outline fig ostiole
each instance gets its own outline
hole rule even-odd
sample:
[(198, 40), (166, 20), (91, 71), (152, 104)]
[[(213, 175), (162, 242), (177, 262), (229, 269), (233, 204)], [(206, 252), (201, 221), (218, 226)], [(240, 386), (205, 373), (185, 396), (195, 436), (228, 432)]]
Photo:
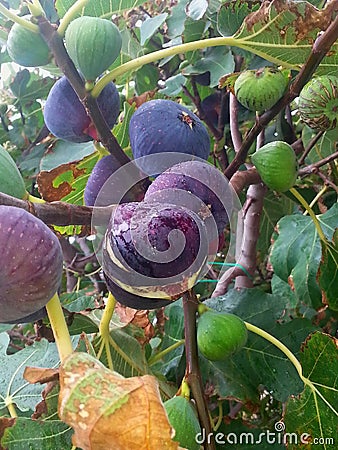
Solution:
[(42, 221), (26, 211), (17, 207), (0, 205), (0, 246), (2, 250), (2, 257), (0, 263), (0, 323), (8, 323), (20, 321), (27, 316), (33, 315), (43, 308), (56, 293), (61, 283), (63, 264), (63, 257), (60, 244), (56, 236)]
[(333, 75), (323, 75), (312, 79), (304, 86), (299, 95), (298, 106), (300, 117), (309, 127), (319, 131), (325, 131), (335, 129), (338, 125), (338, 77)]
[(243, 348), (247, 340), (247, 329), (242, 319), (234, 314), (224, 313), (220, 313), (210, 309), (208, 309), (200, 315), (197, 325), (197, 339), (198, 349), (204, 357), (212, 361), (222, 361), (226, 359)]
[(270, 109), (283, 95), (286, 90), (288, 83), (288, 79), (282, 71), (271, 67), (264, 67), (256, 70), (247, 70), (241, 73), (235, 82), (234, 87), (235, 96), (241, 104), (251, 111), (262, 112), (267, 109)]
[(105, 71), (113, 63), (120, 53), (122, 42), (121, 34), (118, 28), (109, 20), (97, 17), (82, 16), (72, 21), (66, 29), (65, 38), (65, 42), (67, 50), (76, 67), (82, 74), (87, 81), (93, 81)]
[(291, 146), (287, 143), (282, 141), (273, 141), (263, 146), (251, 156), (252, 163), (254, 164), (262, 179), (262, 180), (269, 188), (278, 192), (284, 192), (290, 189), (296, 182), (298, 170), (298, 165), (295, 153)]
[[(210, 139), (206, 128), (199, 118), (187, 108), (173, 101), (169, 100), (155, 99), (142, 104), (131, 117), (129, 129), (130, 144), (135, 161), (139, 168), (145, 173), (149, 175), (159, 175), (154, 167), (160, 166), (161, 158), (161, 154), (174, 153), (180, 153), (198, 157), (206, 161), (210, 152)], [(150, 155), (157, 155), (159, 163), (153, 158), (141, 158)]]

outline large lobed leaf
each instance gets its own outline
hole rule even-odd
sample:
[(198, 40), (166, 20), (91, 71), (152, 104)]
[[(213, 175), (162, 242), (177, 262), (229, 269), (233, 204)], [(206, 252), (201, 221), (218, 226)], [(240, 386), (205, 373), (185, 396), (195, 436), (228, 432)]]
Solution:
[[(284, 216), (278, 223), (277, 228), (278, 235), (273, 245), (271, 256), (271, 261), (275, 274), (290, 285), (299, 303), (317, 308), (322, 305), (322, 296), (321, 291), (316, 281), (316, 277), (321, 257), (321, 244), (311, 217), (299, 215)], [(337, 218), (338, 204), (335, 204), (329, 211), (317, 217), (327, 238), (331, 239), (337, 223)]]
[(338, 414), (337, 410), (338, 400), (338, 382), (337, 377), (338, 369), (337, 340), (331, 336), (318, 332), (312, 335), (305, 343), (302, 349), (301, 358), (303, 373), (311, 382), (304, 390), (299, 397), (290, 398), (286, 406), (286, 411), (284, 419), (287, 433), (296, 433), (302, 440), (303, 447), (295, 446), (291, 442), (290, 449), (309, 448), (314, 444), (323, 444), (317, 448), (328, 450), (336, 449), (337, 429), (337, 420)]
[[(274, 0), (270, 2), (263, 2), (259, 10), (248, 15), (240, 28), (233, 36), (237, 46), (260, 56), (270, 61), (283, 66), (298, 69), (306, 60), (319, 33), (327, 28), (333, 19), (335, 12), (335, 2), (329, 2), (324, 10), (319, 10), (310, 3), (303, 1), (294, 2), (283, 0)], [(323, 60), (316, 73), (336, 73), (338, 64), (338, 42), (332, 48), (330, 53)], [(227, 36), (228, 24), (228, 19), (224, 12), (219, 15), (218, 30)]]
[[(87, 4), (81, 11), (78, 15), (82, 15), (98, 17), (109, 18), (114, 14), (120, 14), (124, 11), (132, 9), (144, 3), (144, 0), (89, 0)], [(69, 9), (77, 0), (56, 0), (55, 6), (58, 13), (62, 18)]]

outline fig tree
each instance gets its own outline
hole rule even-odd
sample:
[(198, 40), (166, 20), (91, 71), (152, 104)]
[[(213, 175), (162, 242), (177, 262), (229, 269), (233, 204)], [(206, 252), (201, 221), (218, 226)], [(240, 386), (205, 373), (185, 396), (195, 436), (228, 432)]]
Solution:
[(175, 102), (169, 100), (156, 99), (147, 102), (140, 106), (132, 116), (130, 122), (129, 128), (130, 144), (136, 164), (147, 174), (153, 175), (154, 165), (154, 161), (138, 160), (138, 158), (156, 154), (161, 159), (161, 153), (174, 152), (192, 155), (205, 160), (208, 158), (210, 151), (210, 139), (207, 131), (204, 125), (198, 117), (187, 108)]
[(221, 313), (211, 310), (207, 310), (199, 317), (197, 325), (197, 340), (198, 348), (202, 355), (212, 361), (218, 361), (225, 360), (244, 346), (247, 340), (247, 329), (242, 319), (235, 315), (226, 313)]
[(87, 81), (93, 81), (107, 69), (113, 63), (120, 53), (122, 42), (121, 35), (118, 29), (111, 21), (97, 17), (82, 16), (72, 21), (66, 29), (65, 38), (66, 47), (69, 54), (75, 65)]
[(164, 402), (164, 407), (167, 413), (170, 424), (174, 429), (175, 431), (174, 441), (179, 442), (180, 447), (190, 450), (199, 450), (200, 446), (196, 440), (197, 435), (201, 432), (201, 427), (195, 410), (190, 400), (189, 400), (182, 396), (176, 396)]
[[(43, 112), (45, 123), (50, 132), (60, 139), (73, 142), (86, 142), (97, 138), (96, 131), (89, 116), (67, 78), (64, 76), (54, 84), (47, 97)], [(120, 101), (118, 92), (116, 86), (111, 81), (102, 91), (97, 99), (98, 105), (109, 127), (112, 128), (116, 122), (120, 109)]]
[(295, 153), (291, 146), (287, 143), (282, 141), (274, 141), (263, 146), (250, 157), (260, 175), (264, 183), (271, 189), (280, 192), (284, 192), (290, 189), (296, 182), (298, 170), (298, 165)]
[(60, 244), (57, 238), (49, 228), (39, 219), (22, 209), (15, 207), (0, 205), (0, 246), (2, 250), (2, 257), (0, 263), (0, 322), (5, 323), (21, 320), (27, 316), (34, 314), (44, 307), (57, 291), (61, 282), (63, 262), (63, 258)]
[(22, 66), (29, 67), (35, 67), (47, 65), (51, 59), (51, 54), (46, 43), (40, 34), (32, 31), (17, 23), (14, 23), (8, 35), (7, 42), (7, 50), (9, 55), (13, 61)]
[(338, 115), (338, 77), (333, 75), (326, 75), (314, 78), (307, 83), (303, 88), (299, 96), (298, 108), (301, 118), (309, 127), (319, 131), (324, 131), (333, 129), (337, 127)]
[(252, 111), (262, 112), (267, 109), (271, 108), (283, 95), (288, 85), (288, 78), (280, 71), (271, 67), (264, 67), (256, 70), (247, 70), (241, 73), (235, 82), (234, 87), (235, 95), (240, 103), (248, 109)]

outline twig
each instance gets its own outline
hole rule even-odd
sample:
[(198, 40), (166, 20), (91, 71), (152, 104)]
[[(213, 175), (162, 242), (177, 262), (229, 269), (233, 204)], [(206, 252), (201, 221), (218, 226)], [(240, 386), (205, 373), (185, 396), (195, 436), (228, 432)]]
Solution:
[(242, 145), (242, 137), (239, 129), (238, 122), (238, 102), (234, 94), (230, 92), (229, 97), (229, 101), (230, 123), (230, 132), (233, 144), (234, 149), (236, 153), (239, 151)]
[(338, 158), (338, 150), (327, 157), (315, 163), (309, 165), (299, 170), (299, 175), (301, 176), (313, 173), (317, 173), (317, 169), (325, 165)]
[(301, 156), (298, 161), (299, 165), (302, 165), (304, 162), (306, 157), (309, 153), (311, 150), (323, 135), (325, 131), (321, 130), (310, 140), (302, 155)]
[(108, 150), (121, 167), (130, 161), (130, 160), (118, 143), (116, 139), (110, 130), (97, 104), (97, 100), (86, 91), (84, 82), (76, 69), (65, 48), (62, 38), (57, 31), (45, 17), (39, 16), (38, 21), (40, 32), (54, 56), (57, 65), (62, 71), (69, 81), (79, 98), (86, 108), (91, 119), (96, 128), (102, 143)]
[(229, 180), (245, 161), (248, 151), (258, 135), (279, 112), (287, 105), (298, 96), (301, 90), (315, 72), (321, 62), (337, 39), (338, 37), (338, 15), (327, 29), (316, 39), (309, 57), (283, 97), (269, 110), (262, 114), (248, 133), (233, 161), (231, 163), (224, 173)]
[[(185, 329), (185, 341), (186, 363), (186, 373), (185, 377), (188, 383), (196, 403), (196, 406), (202, 428), (205, 430), (206, 436), (213, 436), (212, 427), (208, 413), (208, 407), (206, 403), (198, 360), (196, 333), (196, 315), (198, 303), (196, 296), (192, 291), (188, 291), (183, 296), (184, 321)], [(210, 443), (206, 441), (205, 446), (206, 450), (216, 450), (214, 438), (212, 438)]]

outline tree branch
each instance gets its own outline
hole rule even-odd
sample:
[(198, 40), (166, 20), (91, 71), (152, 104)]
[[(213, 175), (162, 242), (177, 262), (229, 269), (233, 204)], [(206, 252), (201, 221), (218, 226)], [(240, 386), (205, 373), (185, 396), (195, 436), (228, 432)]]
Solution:
[(338, 38), (338, 15), (327, 29), (316, 39), (311, 52), (306, 62), (292, 83), (282, 99), (279, 100), (272, 108), (261, 115), (247, 135), (234, 159), (224, 173), (229, 180), (245, 161), (246, 157), (251, 146), (259, 134), (278, 113), (288, 104), (298, 96), (303, 86), (307, 83), (318, 67), (322, 60), (329, 51), (332, 46)]

